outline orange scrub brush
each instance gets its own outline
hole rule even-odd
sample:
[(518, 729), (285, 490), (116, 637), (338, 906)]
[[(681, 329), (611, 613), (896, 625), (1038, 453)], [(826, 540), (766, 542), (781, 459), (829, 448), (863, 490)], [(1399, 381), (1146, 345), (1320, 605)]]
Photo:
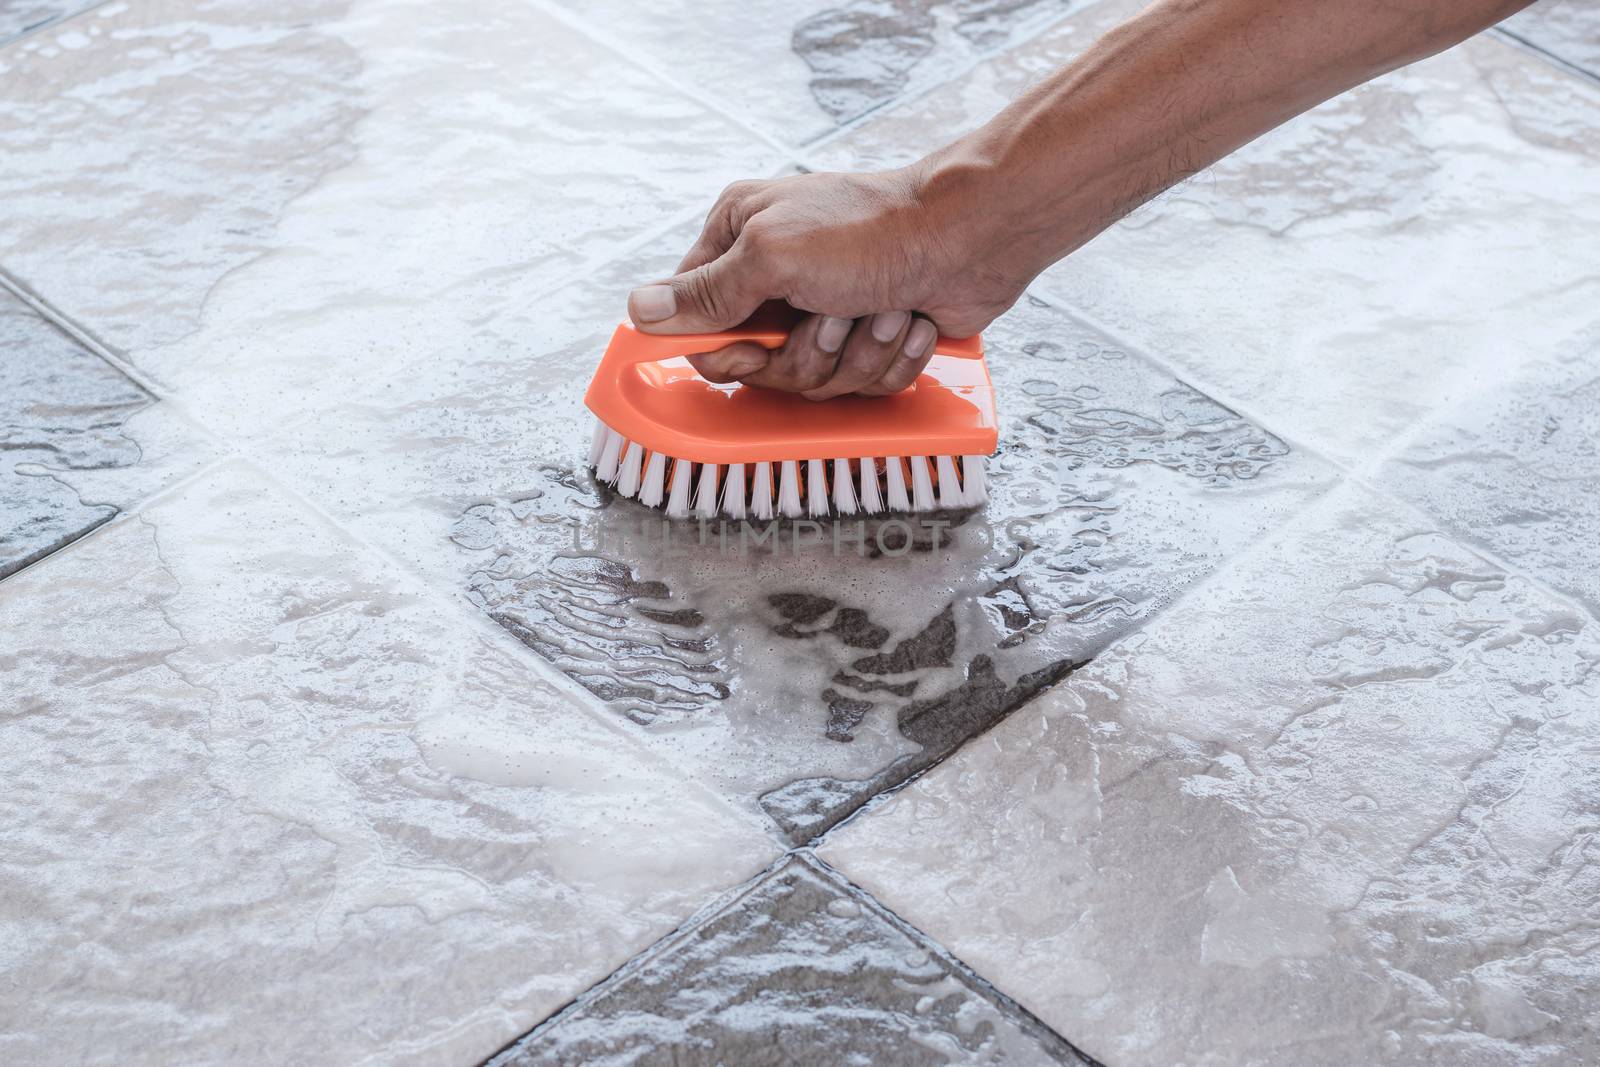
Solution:
[(598, 418), (589, 458), (598, 479), (614, 486), (617, 492), (678, 517), (770, 519), (973, 507), (985, 503), (984, 463), (997, 447), (996, 406), (980, 338), (939, 339), (924, 371), (912, 386), (898, 394), (879, 397), (844, 396), (816, 403), (796, 394), (739, 385), (717, 385), (700, 378), (684, 357), (748, 340), (771, 349), (784, 343), (789, 328), (761, 315), (736, 329), (718, 334), (652, 335), (623, 323), (615, 332), (587, 392), (584, 402)]

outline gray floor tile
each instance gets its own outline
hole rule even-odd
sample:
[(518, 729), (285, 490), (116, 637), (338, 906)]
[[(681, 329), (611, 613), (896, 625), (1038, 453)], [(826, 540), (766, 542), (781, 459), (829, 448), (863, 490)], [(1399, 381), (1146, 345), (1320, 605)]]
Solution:
[(97, 5), (93, 2), (73, 2), (69, 0), (0, 0), (0, 46), (5, 44), (31, 31), (67, 18), (80, 11)]
[(1450, 526), (1461, 535), (1585, 604), (1600, 618), (1600, 443), (1600, 326), (1575, 336), (1501, 389), (1478, 395), (1423, 428), (1376, 474), (1379, 482)]
[(1502, 23), (1502, 28), (1520, 40), (1600, 78), (1600, 7), (1591, 0), (1542, 0)]
[(74, 471), (127, 467), (140, 461), (140, 446), (122, 430), (128, 418), (151, 403), (151, 398), (116, 369), (66, 336), (9, 293), (0, 289), (0, 579), (32, 563), (109, 520), (118, 510), (107, 503), (87, 503), (62, 475)]
[(651, 1064), (763, 1067), (790, 1064), (871, 1065), (1084, 1063), (1072, 1047), (861, 893), (811, 861), (793, 858), (701, 923), (670, 939), (494, 1060), (494, 1067), (584, 1063), (591, 1067)]
[(495, 628), (408, 578), (283, 492), (251, 465), (223, 463), (0, 586), (0, 945), (6, 968), (0, 996), (0, 1063), (167, 1067), (171, 1064), (476, 1064), (688, 920), (707, 900), (767, 868), (780, 854), (769, 832), (618, 732)]
[(1479, 556), (1407, 509), (1353, 482), (1330, 495), (1064, 683), (894, 796), (828, 836), (821, 856), (1090, 1054), (1115, 1064), (1349, 1067), (1353, 1064), (1546, 1067), (1600, 1062), (1600, 949), (1595, 928), (1600, 781), (1600, 624), (1557, 596)]
[(792, 146), (813, 140), (919, 86), (936, 83), (975, 58), (1037, 31), (1075, 6), (1068, 0), (715, 0), (700, 3), (678, 0), (642, 6), (629, 0), (558, 0), (605, 38), (617, 40), (759, 128), (772, 131)]

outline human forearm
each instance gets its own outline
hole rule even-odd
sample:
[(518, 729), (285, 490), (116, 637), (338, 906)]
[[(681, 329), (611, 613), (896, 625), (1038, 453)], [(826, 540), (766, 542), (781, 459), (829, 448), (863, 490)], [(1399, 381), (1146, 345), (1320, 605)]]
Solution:
[(912, 167), (926, 203), (977, 262), (1005, 262), (1007, 273), (1031, 278), (1149, 198), (1217, 161), (1252, 139), (1340, 92), (1458, 42), (1526, 5), (1527, 0), (1429, 0), (1412, 4), (1387, 0), (1161, 0), (1098, 40), (1084, 54), (1022, 95), (988, 123)]
[(681, 333), (724, 330), (773, 297), (807, 312), (778, 352), (740, 343), (694, 361), (708, 378), (800, 391), (817, 400), (849, 392), (884, 393), (907, 387), (930, 357), (935, 332), (964, 337), (980, 331), (1013, 304), (1036, 275), (1151, 197), (1302, 111), (1371, 77), (1447, 47), (1527, 4), (1517, 0), (1159, 0), (1015, 101), (985, 125), (905, 169), (859, 174), (807, 174), (770, 181), (740, 182), (724, 192), (674, 278), (634, 290), (629, 314), (646, 331)]

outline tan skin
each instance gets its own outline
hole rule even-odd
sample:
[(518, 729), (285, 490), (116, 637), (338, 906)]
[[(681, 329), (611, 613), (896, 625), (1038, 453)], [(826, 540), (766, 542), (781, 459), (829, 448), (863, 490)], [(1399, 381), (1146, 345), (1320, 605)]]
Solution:
[(808, 312), (781, 350), (740, 343), (692, 359), (707, 379), (793, 391), (817, 400), (848, 393), (875, 395), (903, 390), (922, 371), (936, 335), (971, 336), (1012, 306), (1035, 276), (1151, 197), (1317, 103), (1388, 71), (1445, 49), (1527, 5), (1519, 0), (1158, 0), (971, 133), (904, 169), (860, 174), (824, 173), (736, 183), (723, 192), (674, 277), (630, 293), (629, 315), (643, 331), (663, 333), (707, 332), (733, 327), (771, 298)]

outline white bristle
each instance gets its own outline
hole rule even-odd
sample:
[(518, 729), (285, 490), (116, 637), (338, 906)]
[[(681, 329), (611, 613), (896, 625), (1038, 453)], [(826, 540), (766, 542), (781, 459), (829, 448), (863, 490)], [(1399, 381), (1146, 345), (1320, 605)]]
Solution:
[(772, 493), (772, 475), (770, 462), (757, 462), (752, 481), (751, 504), (752, 516), (759, 520), (770, 520), (774, 513)]
[(666, 456), (659, 452), (652, 452), (646, 466), (639, 496), (640, 502), (649, 507), (659, 507), (664, 499), (665, 493)]
[(722, 498), (722, 508), (725, 514), (732, 519), (741, 520), (746, 517), (745, 464), (732, 464), (728, 466)]
[(718, 510), (718, 480), (719, 466), (715, 464), (703, 464), (700, 470), (699, 479), (694, 508), (696, 516), (705, 519), (714, 518)]
[(690, 512), (691, 489), (694, 481), (692, 461), (677, 458), (674, 462), (671, 489), (667, 506), (667, 514), (674, 518), (686, 518)]
[(826, 461), (819, 459), (810, 459), (808, 463), (806, 479), (807, 501), (807, 509), (810, 516), (815, 517), (827, 516), (830, 510), (828, 488), (826, 474)]
[(607, 437), (600, 457), (596, 466), (596, 479), (614, 485), (618, 476), (618, 464), (625, 441), (621, 434), (607, 428), (606, 433)]
[(619, 468), (617, 487), (618, 492), (625, 497), (634, 497), (639, 490), (643, 465), (643, 448), (638, 442), (630, 442)]
[(886, 459), (886, 489), (887, 507), (892, 512), (903, 512), (911, 510), (911, 506), (907, 491), (901, 457), (891, 456)]
[(915, 456), (909, 457), (912, 473), (913, 505), (915, 510), (922, 511), (932, 510), (935, 506), (935, 497), (926, 457)]
[(803, 514), (800, 490), (800, 478), (798, 462), (793, 460), (781, 461), (781, 477), (779, 493), (779, 509), (782, 516), (793, 518), (799, 517)]
[(939, 455), (936, 460), (938, 503), (941, 508), (954, 508), (964, 506), (964, 495), (957, 476), (954, 458), (947, 455)]
[(966, 505), (974, 507), (984, 504), (987, 500), (985, 475), (986, 471), (986, 457), (969, 455), (962, 458), (962, 468), (963, 496)]
[(861, 457), (860, 462), (860, 502), (861, 510), (868, 513), (878, 513), (883, 511), (883, 507), (876, 461), (873, 457)]
[(858, 508), (854, 487), (854, 481), (847, 459), (837, 458), (833, 460), (833, 495), (835, 511), (842, 515), (855, 514)]
[(592, 468), (596, 466), (602, 455), (609, 435), (612, 431), (601, 422), (597, 420), (594, 428), (589, 455), (588, 465)]

